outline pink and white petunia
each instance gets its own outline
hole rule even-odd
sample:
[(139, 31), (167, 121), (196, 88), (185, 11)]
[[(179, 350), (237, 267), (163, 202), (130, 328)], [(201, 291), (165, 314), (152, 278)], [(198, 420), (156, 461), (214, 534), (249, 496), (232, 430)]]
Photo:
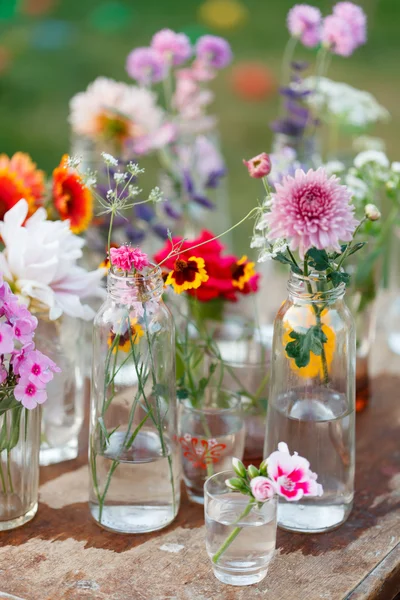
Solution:
[(277, 493), (288, 501), (298, 501), (304, 496), (320, 496), (324, 493), (321, 485), (317, 483), (317, 475), (310, 470), (310, 463), (304, 458), (295, 453), (290, 455), (288, 447), (286, 443), (282, 442), (278, 444), (278, 450), (274, 452), (267, 458), (268, 474), (272, 481), (274, 482)]

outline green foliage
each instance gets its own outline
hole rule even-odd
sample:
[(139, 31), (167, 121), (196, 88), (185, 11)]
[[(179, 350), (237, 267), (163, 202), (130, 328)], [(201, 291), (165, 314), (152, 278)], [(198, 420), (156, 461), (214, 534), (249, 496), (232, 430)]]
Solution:
[(292, 330), (289, 334), (293, 341), (287, 343), (286, 348), (287, 355), (295, 360), (296, 366), (300, 368), (305, 367), (310, 363), (310, 353), (320, 356), (323, 350), (323, 346), (327, 341), (327, 337), (323, 331), (321, 326), (316, 325), (306, 330), (298, 331)]
[(307, 255), (309, 259), (308, 263), (311, 267), (317, 271), (324, 271), (330, 268), (331, 266), (327, 252), (324, 250), (319, 250), (316, 248), (312, 248), (308, 250)]
[(350, 280), (350, 276), (348, 273), (341, 271), (333, 271), (328, 274), (327, 279), (331, 281), (334, 287), (338, 287), (341, 283), (343, 283), (347, 286), (349, 284)]
[(286, 265), (286, 264), (290, 265), (291, 270), (295, 273), (301, 275), (303, 274), (302, 270), (288, 257), (284, 254), (280, 252), (273, 259), (281, 263)]

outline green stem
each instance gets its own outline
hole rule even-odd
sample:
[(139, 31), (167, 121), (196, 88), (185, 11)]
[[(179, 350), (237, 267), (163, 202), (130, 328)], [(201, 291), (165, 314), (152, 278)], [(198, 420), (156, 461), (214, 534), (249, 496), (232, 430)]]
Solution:
[(102, 521), (102, 517), (104, 506), (105, 498), (109, 488), (111, 481), (112, 476), (114, 472), (120, 463), (118, 459), (114, 459), (108, 474), (106, 484), (100, 500), (99, 498), (99, 523), (103, 522)]
[[(215, 554), (213, 555), (212, 560), (215, 565), (221, 556), (226, 550), (233, 542), (239, 534), (242, 528), (240, 526), (235, 528), (223, 543)], [(249, 503), (245, 509), (235, 522), (234, 524), (239, 522), (249, 514), (254, 506), (254, 499), (252, 498)]]
[(7, 448), (7, 472), (9, 485), (10, 493), (14, 493), (14, 489), (13, 487), (11, 470), (10, 459), (10, 452)]
[[(321, 360), (323, 375), (323, 384), (328, 385), (329, 381), (329, 377), (328, 368), (325, 350), (324, 343), (322, 343), (321, 354)], [(309, 280), (308, 279), (309, 274), (308, 269), (308, 255), (306, 254), (304, 261), (304, 275), (307, 279), (307, 288), (310, 295), (314, 294)], [(321, 311), (318, 306), (311, 302), (312, 307), (314, 311), (316, 317), (316, 321), (318, 328), (322, 331)]]
[(7, 494), (7, 488), (6, 481), (4, 476), (2, 464), (0, 458), (0, 476), (3, 492), (5, 494)]
[(290, 66), (293, 59), (295, 49), (297, 45), (298, 39), (295, 37), (290, 37), (285, 47), (282, 62), (282, 76), (281, 82), (282, 86), (290, 84)]

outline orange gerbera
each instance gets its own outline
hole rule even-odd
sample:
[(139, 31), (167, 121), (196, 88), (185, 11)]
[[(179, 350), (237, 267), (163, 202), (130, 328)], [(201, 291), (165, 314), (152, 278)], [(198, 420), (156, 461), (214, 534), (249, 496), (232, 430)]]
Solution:
[(17, 152), (10, 158), (4, 154), (0, 154), (0, 219), (3, 219), (5, 213), (23, 198), (28, 202), (29, 210), (29, 215), (33, 214), (42, 203), (45, 188), (43, 171), (36, 169), (36, 165), (31, 159), (29, 155), (21, 152)]
[(203, 258), (191, 256), (187, 261), (180, 258), (177, 259), (174, 264), (174, 269), (169, 273), (164, 285), (172, 285), (175, 292), (179, 294), (185, 290), (196, 289), (200, 287), (202, 283), (207, 281), (209, 277), (205, 269), (205, 262)]
[[(124, 352), (128, 352), (131, 347), (131, 339), (134, 344), (138, 344), (141, 337), (143, 337), (144, 333), (143, 329), (140, 324), (137, 323), (137, 319), (131, 319), (130, 323), (131, 329), (129, 334), (129, 330), (119, 336), (118, 342), (113, 349), (114, 355), (118, 349)], [(111, 347), (116, 337), (116, 333), (110, 332), (108, 339), (108, 346)]]
[(91, 191), (85, 185), (77, 172), (67, 166), (68, 155), (64, 155), (58, 167), (53, 172), (53, 195), (54, 205), (62, 221), (69, 219), (71, 231), (77, 234), (86, 230), (91, 222), (93, 215), (93, 199)]
[(254, 270), (255, 262), (248, 262), (247, 256), (243, 256), (240, 260), (233, 264), (231, 268), (232, 276), (232, 285), (242, 290), (244, 289), (246, 283), (248, 283), (252, 277), (256, 275), (255, 268)]

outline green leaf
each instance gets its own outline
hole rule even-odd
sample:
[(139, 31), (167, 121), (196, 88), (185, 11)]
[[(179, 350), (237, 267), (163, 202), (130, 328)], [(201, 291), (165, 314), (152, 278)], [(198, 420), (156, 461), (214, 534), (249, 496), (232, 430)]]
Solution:
[(149, 410), (149, 411), (141, 421), (134, 431), (132, 435), (129, 439), (125, 445), (125, 447), (129, 449), (132, 445), (141, 428), (142, 428), (144, 424), (149, 417), (152, 411), (152, 409)]
[(282, 253), (278, 253), (273, 259), (283, 264), (289, 264), (293, 272), (301, 275), (302, 273), (301, 269), (295, 264), (292, 260)]
[(289, 357), (294, 359), (297, 367), (302, 368), (307, 366), (310, 361), (310, 353), (320, 356), (323, 348), (323, 344), (327, 342), (327, 337), (320, 326), (316, 325), (307, 330), (297, 331), (292, 330), (289, 334), (293, 341), (288, 343), (286, 346), (286, 352)]
[(187, 389), (185, 388), (180, 388), (178, 389), (177, 390), (177, 396), (178, 400), (183, 400), (189, 398), (189, 393)]
[(309, 263), (312, 268), (318, 271), (323, 271), (327, 270), (330, 266), (329, 258), (327, 252), (324, 250), (319, 250), (316, 248), (310, 248), (307, 253), (309, 259)]
[(350, 249), (347, 255), (348, 256), (352, 256), (350, 255), (354, 254), (366, 245), (367, 242), (361, 242), (354, 244)]
[(332, 281), (332, 283), (334, 287), (338, 287), (341, 283), (343, 283), (347, 286), (349, 284), (350, 280), (350, 276), (348, 273), (344, 272), (336, 271), (332, 271), (332, 272), (328, 274), (328, 280)]
[(13, 394), (10, 395), (5, 397), (0, 401), (0, 416), (1, 416), (8, 410), (19, 407), (21, 406), (20, 402), (16, 401)]
[(20, 424), (22, 412), (23, 407), (20, 405), (14, 409), (13, 409), (11, 417), (11, 430), (9, 436), (7, 448), (8, 451), (11, 451), (18, 443), (20, 435)]

